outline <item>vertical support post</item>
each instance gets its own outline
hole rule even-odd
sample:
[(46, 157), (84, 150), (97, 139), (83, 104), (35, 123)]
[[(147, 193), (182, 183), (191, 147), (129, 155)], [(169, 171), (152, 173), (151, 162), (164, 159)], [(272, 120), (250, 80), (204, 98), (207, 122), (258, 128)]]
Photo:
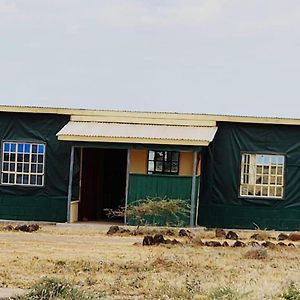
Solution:
[(190, 227), (193, 227), (195, 224), (195, 219), (196, 201), (196, 181), (197, 163), (197, 151), (194, 151), (193, 160), (193, 169), (192, 180), (191, 197), (190, 216)]
[(70, 215), (71, 207), (72, 189), (73, 172), (74, 162), (74, 146), (72, 146), (71, 149), (70, 159), (69, 176), (68, 194), (67, 211), (67, 222), (70, 223)]
[(127, 210), (128, 200), (129, 184), (130, 165), (130, 149), (127, 149), (127, 161), (126, 176), (126, 180), (125, 197), (125, 210), (124, 221), (124, 225), (128, 224), (127, 223)]
[(202, 160), (201, 154), (198, 154), (199, 156), (200, 161), (199, 162), (200, 166), (199, 164), (200, 170), (200, 174), (197, 175), (200, 175), (198, 179), (198, 185), (196, 197), (196, 211), (195, 222), (195, 226), (198, 226), (198, 222), (199, 208), (199, 196), (200, 192), (201, 178), (201, 161), (202, 163), (201, 158)]
[(80, 147), (80, 167), (79, 174), (80, 172), (79, 177), (79, 196), (78, 194), (79, 199), (78, 199), (80, 203), (81, 199), (82, 195), (81, 196), (82, 186), (82, 175), (83, 159), (83, 147)]

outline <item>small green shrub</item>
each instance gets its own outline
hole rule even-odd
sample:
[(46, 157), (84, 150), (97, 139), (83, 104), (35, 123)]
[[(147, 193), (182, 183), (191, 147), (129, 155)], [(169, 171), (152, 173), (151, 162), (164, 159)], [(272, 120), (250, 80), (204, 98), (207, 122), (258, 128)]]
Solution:
[(188, 216), (190, 212), (190, 207), (188, 201), (180, 199), (176, 199), (156, 197), (147, 197), (144, 199), (138, 200), (131, 203), (127, 206), (127, 209), (121, 207), (115, 210), (109, 209), (105, 209), (106, 213), (108, 217), (123, 217), (125, 216), (139, 226), (148, 224), (155, 225), (155, 219), (157, 218), (162, 220), (165, 225), (173, 224), (174, 225), (181, 225), (180, 222)]
[(221, 287), (214, 290), (209, 294), (208, 299), (211, 300), (236, 300), (241, 299), (241, 295), (235, 290), (230, 287), (228, 287), (224, 286), (226, 287)]
[(20, 300), (52, 300), (56, 299), (75, 300), (81, 300), (94, 299), (93, 297), (86, 294), (78, 289), (72, 284), (65, 280), (60, 280), (62, 279), (44, 277), (34, 285), (28, 293), (18, 298)]
[(296, 287), (295, 283), (291, 283), (288, 288), (286, 292), (284, 294), (283, 292), (282, 298), (288, 300), (300, 300), (300, 290)]

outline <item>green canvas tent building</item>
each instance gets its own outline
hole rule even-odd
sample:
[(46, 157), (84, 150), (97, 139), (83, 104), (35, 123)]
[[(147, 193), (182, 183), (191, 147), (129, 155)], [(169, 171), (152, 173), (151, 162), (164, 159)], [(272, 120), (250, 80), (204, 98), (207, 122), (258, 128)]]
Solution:
[(66, 222), (102, 220), (106, 218), (105, 209), (126, 206), (135, 201), (149, 197), (165, 197), (186, 200), (190, 207), (190, 214), (186, 224), (192, 226), (198, 225), (210, 227), (245, 228), (261, 228), (294, 230), (300, 228), (300, 121), (295, 119), (247, 117), (191, 114), (112, 111), (34, 107), (0, 106), (1, 171), (0, 184), (0, 220), (25, 220)]

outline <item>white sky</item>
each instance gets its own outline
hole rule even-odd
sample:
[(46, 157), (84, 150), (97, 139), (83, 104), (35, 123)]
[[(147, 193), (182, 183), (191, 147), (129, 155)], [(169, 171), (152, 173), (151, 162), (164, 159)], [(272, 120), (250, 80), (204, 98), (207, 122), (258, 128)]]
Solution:
[(294, 0), (18, 0), (0, 0), (0, 104), (141, 110), (256, 115), (300, 117), (300, 86), (299, 82), (300, 64), (300, 0)]

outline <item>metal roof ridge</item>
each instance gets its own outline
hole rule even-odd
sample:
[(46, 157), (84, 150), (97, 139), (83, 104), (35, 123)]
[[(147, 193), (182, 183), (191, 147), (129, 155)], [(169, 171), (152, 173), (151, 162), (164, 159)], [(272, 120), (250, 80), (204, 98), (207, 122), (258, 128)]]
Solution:
[[(88, 113), (95, 112), (103, 113), (107, 112), (118, 113), (130, 113), (160, 115), (166, 114), (173, 115), (179, 115), (201, 116), (205, 116), (213, 118), (212, 120), (223, 122), (222, 118), (228, 118), (237, 119), (241, 118), (262, 120), (264, 119), (278, 121), (299, 121), (300, 126), (300, 118), (293, 117), (271, 116), (240, 115), (221, 114), (203, 113), (185, 112), (165, 111), (145, 111), (131, 110), (109, 109), (83, 108), (67, 107), (44, 106), (30, 105), (10, 105), (0, 104), (0, 112), (5, 112), (5, 109), (16, 109), (15, 112), (19, 112), (17, 109), (33, 109), (32, 113), (39, 113), (35, 110), (42, 109), (52, 111), (48, 113), (54, 113), (61, 114), (66, 114), (71, 115), (74, 113), (78, 114), (84, 112)], [(220, 118), (220, 120), (217, 119)]]
[(216, 127), (218, 126), (210, 125), (199, 125), (181, 124), (165, 124), (143, 123), (125, 122), (107, 121), (82, 121), (72, 120), (68, 122), (71, 123), (89, 123), (100, 124), (98, 123), (105, 124), (116, 124), (127, 125), (146, 126), (156, 126), (175, 127), (190, 127), (201, 128), (205, 127), (206, 128)]

